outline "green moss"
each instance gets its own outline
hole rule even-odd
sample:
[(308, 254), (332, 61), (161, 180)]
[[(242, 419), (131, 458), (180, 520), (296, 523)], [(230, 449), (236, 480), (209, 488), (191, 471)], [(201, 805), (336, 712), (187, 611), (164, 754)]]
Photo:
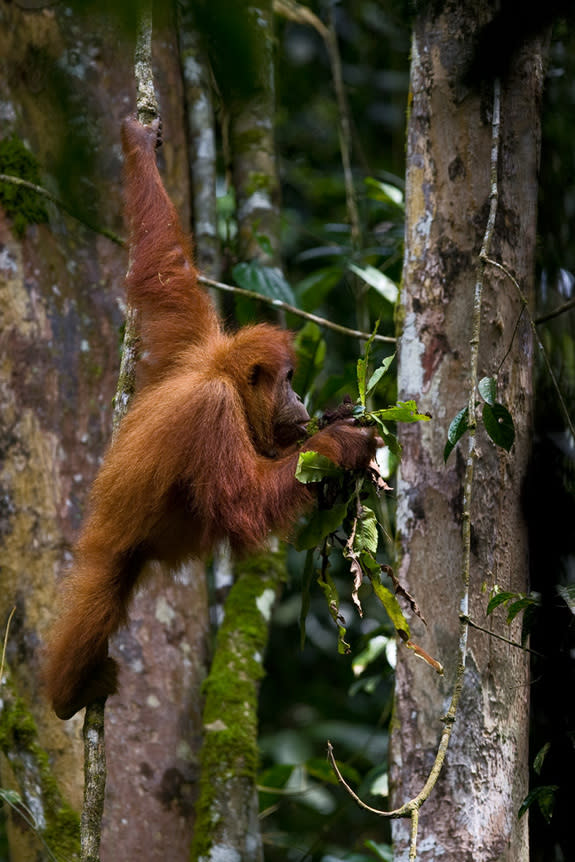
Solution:
[(247, 152), (253, 147), (261, 147), (266, 140), (266, 131), (260, 128), (256, 127), (251, 129), (248, 129), (234, 136), (233, 144), (234, 152), (240, 154)]
[(67, 805), (63, 805), (58, 811), (53, 814), (43, 833), (44, 841), (58, 859), (72, 860), (79, 856), (80, 840), (80, 819), (77, 813)]
[[(14, 232), (18, 237), (22, 237), (28, 224), (48, 222), (48, 214), (42, 200), (37, 193), (25, 187), (4, 181), (0, 183), (0, 203), (8, 216), (12, 219)], [(20, 139), (13, 135), (0, 140), (0, 173), (11, 175), (35, 184), (40, 184), (40, 174), (37, 161)]]
[[(80, 819), (77, 813), (63, 800), (56, 781), (51, 771), (47, 753), (41, 748), (38, 741), (36, 724), (21, 698), (6, 696), (0, 716), (0, 748), (8, 759), (19, 785), (37, 788), (38, 799), (44, 814), (46, 827), (39, 833), (55, 856), (70, 861), (80, 856)], [(28, 803), (23, 795), (23, 802)]]
[(269, 193), (275, 184), (272, 177), (264, 173), (250, 172), (248, 180), (246, 184), (246, 191), (248, 195), (252, 195), (259, 191), (265, 191)]
[(29, 748), (36, 739), (37, 731), (35, 723), (32, 717), (26, 710), (22, 702), (18, 700), (13, 704), (4, 707), (0, 713), (0, 749), (6, 754), (15, 749)]

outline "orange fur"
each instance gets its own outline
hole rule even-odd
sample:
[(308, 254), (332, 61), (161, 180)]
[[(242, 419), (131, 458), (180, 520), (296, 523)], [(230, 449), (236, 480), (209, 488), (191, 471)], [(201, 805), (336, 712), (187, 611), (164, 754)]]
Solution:
[[(126, 620), (128, 606), (144, 562), (155, 558), (173, 567), (186, 558), (207, 556), (217, 542), (227, 537), (234, 552), (245, 553), (260, 548), (272, 530), (286, 534), (300, 513), (313, 502), (312, 492), (294, 478), (298, 455), (296, 444), (308, 415), (289, 384), (294, 360), (290, 334), (268, 324), (246, 327), (233, 334), (225, 333), (210, 298), (199, 288), (190, 245), (161, 182), (155, 159), (156, 130), (129, 119), (123, 126), (126, 213), (130, 231), (131, 262), (126, 282), (129, 302), (138, 309), (144, 350), (136, 398), (109, 450), (92, 489), (88, 515), (76, 548), (74, 567), (63, 588), (63, 609), (48, 644), (44, 679), (56, 713), (66, 719), (83, 706), (116, 691), (116, 665), (107, 655), (108, 639)], [(305, 442), (304, 449), (315, 449), (348, 469), (365, 467), (375, 451), (374, 435), (347, 422), (335, 422)]]

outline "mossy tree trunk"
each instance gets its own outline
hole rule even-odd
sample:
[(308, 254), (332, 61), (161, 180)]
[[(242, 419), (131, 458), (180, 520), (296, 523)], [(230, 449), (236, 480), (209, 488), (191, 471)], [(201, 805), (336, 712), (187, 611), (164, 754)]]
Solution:
[[(37, 816), (41, 834), (59, 858), (73, 859), (70, 837), (77, 841), (77, 820), (62, 816), (64, 802), (79, 812), (82, 795), (82, 715), (64, 724), (53, 716), (38, 684), (43, 639), (57, 611), (57, 584), (71, 561), (71, 549), (83, 515), (88, 490), (111, 434), (111, 406), (117, 378), (121, 340), (123, 281), (128, 258), (125, 250), (49, 204), (46, 222), (24, 224), (21, 236), (14, 234), (15, 219), (0, 207), (0, 448), (2, 569), (0, 599), (2, 630), (12, 607), (16, 607), (8, 638), (9, 695), (5, 697), (0, 739), (11, 760), (0, 759), (0, 787), (17, 790)], [(200, 721), (199, 685), (204, 673), (207, 621), (203, 573), (187, 571), (177, 583), (155, 579), (151, 591), (138, 601), (130, 630), (114, 647), (122, 667), (123, 695), (110, 699), (107, 711), (108, 780), (102, 859), (187, 858), (193, 823), (192, 815)], [(88, 17), (60, 6), (39, 10), (22, 8), (24, 4), (0, 4), (0, 140), (16, 135), (38, 162), (40, 182), (88, 220), (122, 235), (120, 121), (135, 106), (133, 39), (119, 30), (119, 18)], [(154, 48), (164, 122), (165, 142), (161, 156), (168, 187), (186, 223), (189, 215), (180, 65), (174, 43), (165, 37)], [(16, 812), (8, 812), (12, 860), (47, 859), (46, 852)]]
[[(469, 35), (488, 20), (492, 4), (484, 1), (473, 4), (442, 4), (441, 14), (425, 13), (416, 18), (412, 45), (411, 96), (408, 131), (407, 218), (399, 359), (399, 398), (416, 398), (419, 409), (432, 413), (433, 421), (401, 428), (403, 457), (398, 485), (398, 519), (401, 582), (415, 595), (429, 625), (413, 620), (413, 638), (446, 667), (443, 678), (404, 649), (399, 652), (392, 748), (393, 804), (395, 808), (421, 791), (433, 760), (453, 685), (459, 635), (462, 582), (462, 489), (468, 451), (465, 437), (444, 465), (443, 452), (449, 423), (468, 402), (472, 313), (480, 250), (489, 211), (493, 81), (486, 81), (473, 88), (464, 83), (465, 62), (471, 57)], [(518, 820), (518, 809), (527, 792), (529, 683), (527, 654), (481, 631), (470, 629), (463, 692), (443, 771), (434, 792), (421, 809), (417, 860), (457, 860), (525, 862), (528, 858), (527, 817)], [(521, 500), (531, 441), (533, 344), (526, 314), (513, 334), (522, 307), (514, 285), (499, 270), (488, 266), (484, 283), (478, 376), (497, 376), (498, 399), (508, 407), (515, 421), (516, 439), (510, 453), (495, 447), (480, 425), (476, 439), (475, 470), (471, 502), (471, 619), (493, 632), (520, 642), (521, 619), (508, 627), (503, 609), (486, 618), (490, 588), (527, 592), (528, 558)], [(539, 139), (539, 115), (543, 73), (540, 41), (532, 40), (514, 58), (501, 90), (501, 140), (498, 176), (499, 205), (490, 254), (513, 273), (530, 299), (533, 291)], [(409, 821), (393, 821), (397, 860), (408, 859)]]
[[(273, 606), (286, 574), (284, 552), (278, 549), (278, 541), (270, 538), (271, 547), (235, 567), (235, 582), (225, 603), (224, 618), (218, 634), (213, 663), (205, 685), (204, 742), (201, 754), (202, 783), (191, 859), (201, 862), (217, 858), (256, 862), (263, 860), (263, 848), (258, 819), (258, 796), (256, 783), (258, 767), (258, 695)], [(243, 260), (257, 260), (265, 265), (277, 265), (279, 261), (280, 229), (279, 189), (273, 133), (275, 105), (272, 8), (270, 0), (257, 4), (239, 3), (233, 13), (237, 31), (242, 33), (251, 61), (237, 81), (232, 66), (221, 57), (227, 55), (225, 42), (215, 44), (220, 56), (211, 58), (220, 77), (217, 81), (224, 96), (224, 112), (229, 125), (229, 161), (236, 200), (236, 215), (238, 227), (237, 256)], [(213, 30), (217, 31), (217, 23), (212, 21)]]

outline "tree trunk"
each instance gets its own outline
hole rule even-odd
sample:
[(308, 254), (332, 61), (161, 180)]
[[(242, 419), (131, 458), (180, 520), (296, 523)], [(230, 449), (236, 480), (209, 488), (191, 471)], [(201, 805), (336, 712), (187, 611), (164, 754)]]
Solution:
[[(399, 354), (399, 398), (416, 398), (419, 408), (432, 414), (432, 421), (401, 427), (403, 456), (398, 484), (398, 529), (400, 540), (400, 580), (417, 599), (429, 625), (413, 620), (413, 639), (446, 667), (442, 678), (407, 650), (399, 650), (391, 762), (394, 808), (420, 792), (435, 756), (444, 714), (452, 692), (458, 648), (460, 599), (462, 592), (462, 485), (467, 455), (467, 438), (462, 439), (444, 466), (443, 453), (450, 421), (468, 403), (472, 312), (479, 253), (489, 213), (491, 128), (494, 84), (484, 81), (474, 89), (465, 84), (464, 71), (471, 47), (466, 35), (488, 20), (491, 3), (473, 4), (448, 4), (441, 16), (423, 15), (416, 19), (412, 46), (411, 103), (408, 132), (407, 219), (401, 314), (402, 332)], [(481, 631), (470, 629), (463, 690), (446, 760), (437, 785), (420, 812), (417, 860), (504, 860), (524, 862), (528, 859), (527, 816), (518, 821), (517, 812), (527, 790), (529, 695), (528, 654)], [(503, 609), (485, 617), (490, 587), (526, 592), (528, 570), (526, 532), (521, 509), (521, 491), (530, 452), (533, 347), (526, 313), (512, 337), (522, 307), (513, 283), (495, 268), (488, 266), (484, 286), (479, 355), (479, 377), (497, 375), (498, 399), (508, 407), (515, 422), (516, 440), (509, 454), (493, 444), (479, 426), (471, 511), (471, 559), (470, 618), (481, 626), (519, 642), (521, 620), (507, 627)], [(502, 83), (498, 212), (490, 255), (512, 271), (529, 298), (533, 289), (542, 64), (540, 43), (532, 40), (512, 61), (510, 71)], [(393, 827), (397, 861), (408, 858), (409, 821), (397, 820)]]
[[(14, 221), (0, 209), (0, 534), (2, 541), (0, 608), (2, 632), (12, 606), (17, 608), (9, 631), (7, 657), (11, 686), (0, 717), (0, 739), (11, 760), (0, 760), (0, 787), (17, 790), (38, 819), (39, 831), (58, 858), (73, 859), (62, 813), (61, 797), (78, 813), (82, 798), (82, 714), (65, 723), (55, 718), (41, 692), (39, 677), (41, 645), (57, 609), (57, 584), (68, 566), (90, 485), (111, 434), (111, 406), (119, 365), (122, 285), (127, 264), (127, 252), (49, 204), (49, 223), (28, 224), (21, 239), (14, 234)], [(201, 718), (197, 692), (204, 673), (207, 630), (206, 596), (202, 571), (189, 570), (175, 583), (156, 578), (148, 592), (138, 597), (130, 629), (115, 645), (122, 670), (123, 694), (108, 701), (107, 716), (108, 779), (102, 859), (187, 858), (193, 822), (192, 809)], [(32, 152), (41, 169), (40, 182), (94, 223), (123, 234), (121, 201), (120, 120), (135, 107), (133, 44), (119, 41), (117, 19), (83, 15), (60, 6), (40, 10), (4, 3), (0, 4), (0, 139), (16, 134)], [(185, 221), (189, 210), (180, 65), (175, 43), (158, 40), (154, 47), (155, 70), (162, 98), (165, 142), (161, 152), (168, 188)], [(49, 858), (17, 812), (7, 814), (13, 862)]]

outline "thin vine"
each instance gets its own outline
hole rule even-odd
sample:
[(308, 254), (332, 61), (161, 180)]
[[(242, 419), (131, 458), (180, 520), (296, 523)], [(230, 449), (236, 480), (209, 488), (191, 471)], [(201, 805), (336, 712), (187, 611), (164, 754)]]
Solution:
[[(106, 764), (104, 731), (105, 721), (105, 698), (86, 706), (83, 729), (84, 745), (84, 795), (81, 825), (81, 862), (98, 862), (106, 779)], [(138, 120), (144, 124), (149, 123), (160, 115), (153, 82), (151, 45), (152, 29), (151, 2), (142, 11), (139, 23), (135, 54), (135, 72), (137, 95), (136, 99)], [(116, 435), (121, 421), (127, 411), (135, 386), (135, 368), (137, 356), (137, 323), (134, 309), (127, 308), (120, 372), (114, 402), (112, 438)]]

